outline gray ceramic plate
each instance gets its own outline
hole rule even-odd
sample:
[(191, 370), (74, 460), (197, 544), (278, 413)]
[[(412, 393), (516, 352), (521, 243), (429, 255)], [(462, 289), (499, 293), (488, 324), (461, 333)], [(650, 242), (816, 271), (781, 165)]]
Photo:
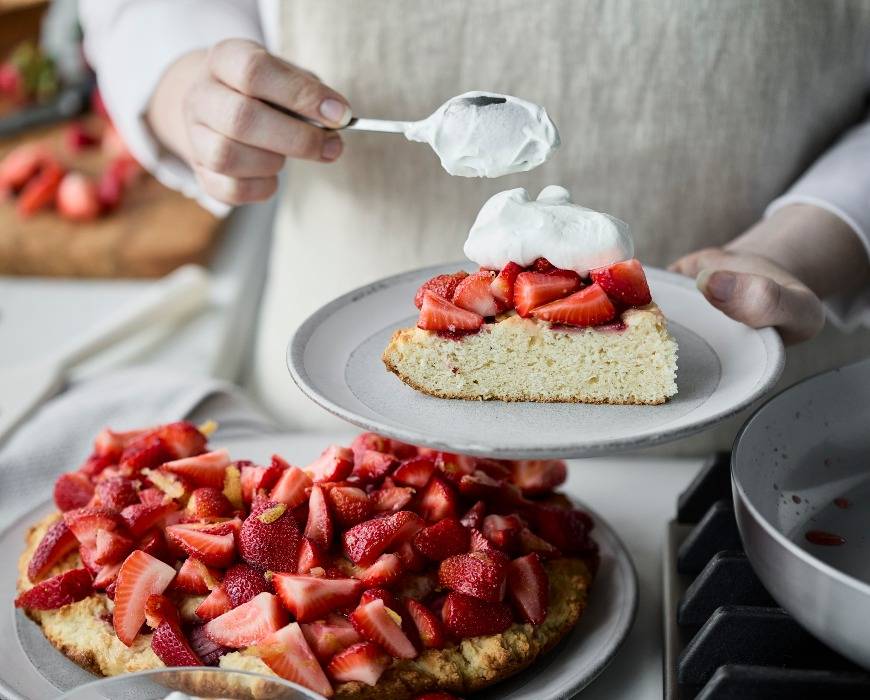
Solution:
[(781, 373), (785, 355), (779, 336), (771, 329), (755, 330), (731, 320), (710, 306), (688, 278), (647, 267), (653, 297), (663, 310), (679, 344), (678, 395), (662, 406), (618, 406), (460, 401), (434, 398), (410, 389), (384, 367), (380, 357), (394, 330), (416, 324), (416, 314), (412, 302), (417, 287), (432, 276), (464, 267), (459, 263), (418, 270), (385, 279), (349, 293), (320, 308), (299, 327), (288, 347), (288, 366), (295, 383), (313, 400), (336, 415), (359, 426), (408, 442), (469, 454), (507, 458), (578, 457), (605, 454), (669, 441), (697, 432), (744, 407), (770, 389)]
[[(522, 673), (474, 697), (504, 700), (561, 700), (573, 696), (597, 677), (617, 652), (633, 624), (638, 600), (636, 573), (624, 545), (601, 517), (591, 511), (596, 522), (595, 537), (601, 550), (601, 563), (586, 612), (577, 627), (561, 644)], [(0, 561), (7, 562), (0, 574), (0, 695), (7, 700), (45, 700), (56, 697), (69, 689), (94, 680), (94, 676), (71, 662), (48, 643), (37, 626), (11, 605), (15, 596), (16, 562), (21, 552), (26, 532), (33, 523), (53, 508), (53, 504), (45, 504), (25, 515), (0, 535)], [(330, 440), (329, 436), (279, 435), (259, 439), (223, 443), (235, 457), (266, 461), (273, 452), (280, 453), (292, 461), (304, 463), (313, 460)], [(578, 495), (567, 491), (568, 495), (583, 507)]]

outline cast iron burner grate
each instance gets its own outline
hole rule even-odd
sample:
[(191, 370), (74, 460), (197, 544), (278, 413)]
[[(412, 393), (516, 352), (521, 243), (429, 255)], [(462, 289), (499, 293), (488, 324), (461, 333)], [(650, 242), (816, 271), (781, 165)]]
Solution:
[(743, 551), (731, 503), (730, 454), (722, 453), (713, 456), (678, 500), (677, 518), (669, 523), (664, 552), (664, 635), (665, 642), (664, 697), (668, 700), (799, 700), (870, 698), (870, 675), (811, 636), (789, 614), (775, 604), (754, 573)]

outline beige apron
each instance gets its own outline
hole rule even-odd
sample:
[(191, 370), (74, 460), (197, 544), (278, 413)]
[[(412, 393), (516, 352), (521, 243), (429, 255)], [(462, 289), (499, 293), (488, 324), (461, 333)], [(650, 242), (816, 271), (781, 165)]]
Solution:
[[(467, 230), (484, 200), (497, 191), (522, 185), (535, 194), (544, 184), (565, 184), (579, 203), (617, 216), (631, 224), (640, 260), (660, 267), (694, 248), (724, 243), (746, 229), (837, 136), (863, 116), (870, 38), (870, 3), (758, 0), (599, 0), (283, 0), (281, 24), (284, 57), (311, 70), (348, 97), (357, 115), (401, 119), (423, 118), (449, 97), (475, 88), (514, 94), (545, 105), (561, 132), (562, 148), (550, 162), (530, 173), (491, 180), (449, 177), (428, 148), (395, 135), (346, 134), (344, 155), (335, 166), (292, 161), (279, 213), (258, 342), (255, 384), (261, 399), (290, 427), (332, 426), (334, 420), (299, 393), (285, 372), (284, 351), (291, 330), (312, 311), (336, 295), (377, 278), (427, 264), (460, 259)], [(831, 330), (789, 358), (790, 379), (870, 351), (870, 332), (844, 336)], [(728, 443), (734, 427), (718, 430), (718, 444)]]

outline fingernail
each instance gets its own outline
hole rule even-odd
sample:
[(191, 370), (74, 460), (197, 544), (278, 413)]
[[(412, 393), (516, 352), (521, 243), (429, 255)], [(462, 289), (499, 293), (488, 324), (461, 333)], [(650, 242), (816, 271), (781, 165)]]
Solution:
[(351, 109), (345, 104), (338, 100), (330, 98), (323, 101), (320, 106), (320, 112), (322, 116), (330, 122), (335, 123), (342, 127), (348, 124), (352, 116)]
[(699, 289), (717, 301), (722, 302), (726, 302), (730, 300), (733, 295), (737, 281), (736, 275), (727, 271), (718, 271), (706, 269), (699, 273), (696, 280), (696, 284)]
[(342, 142), (340, 138), (336, 136), (334, 136), (327, 139), (323, 144), (321, 153), (322, 159), (329, 161), (335, 160), (340, 154), (342, 150)]

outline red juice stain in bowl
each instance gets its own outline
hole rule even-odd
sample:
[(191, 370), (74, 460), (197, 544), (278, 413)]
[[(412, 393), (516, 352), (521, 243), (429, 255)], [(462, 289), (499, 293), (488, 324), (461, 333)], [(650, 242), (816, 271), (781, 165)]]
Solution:
[(825, 531), (819, 530), (810, 530), (805, 533), (805, 539), (812, 544), (823, 546), (840, 546), (846, 543), (846, 539), (839, 535)]
[(839, 498), (835, 498), (833, 502), (836, 507), (842, 509), (847, 509), (851, 506), (851, 502), (846, 498), (842, 497), (837, 497)]

